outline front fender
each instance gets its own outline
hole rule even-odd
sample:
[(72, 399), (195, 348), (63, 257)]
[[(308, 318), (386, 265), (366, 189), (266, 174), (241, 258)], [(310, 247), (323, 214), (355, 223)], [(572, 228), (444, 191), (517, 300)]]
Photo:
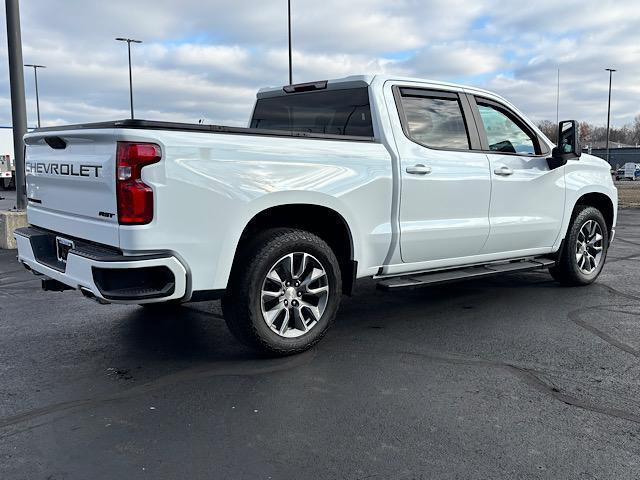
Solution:
[(613, 209), (613, 221), (612, 226), (615, 227), (617, 220), (618, 197), (617, 190), (613, 182), (610, 172), (609, 164), (600, 158), (585, 154), (578, 160), (569, 161), (565, 167), (566, 201), (565, 213), (560, 234), (555, 246), (559, 248), (560, 244), (565, 237), (569, 227), (573, 212), (580, 199), (586, 195), (596, 193), (606, 196), (611, 202)]

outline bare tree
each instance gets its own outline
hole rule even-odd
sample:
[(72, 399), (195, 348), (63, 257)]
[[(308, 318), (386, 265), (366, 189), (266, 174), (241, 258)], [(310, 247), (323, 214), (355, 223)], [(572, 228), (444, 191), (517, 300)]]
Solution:
[(542, 132), (545, 136), (555, 143), (557, 142), (557, 133), (558, 127), (555, 123), (548, 120), (544, 120), (538, 124), (538, 127)]
[(640, 114), (637, 114), (634, 119), (634, 123), (632, 129), (632, 139), (631, 139), (633, 144), (636, 145), (640, 144)]
[(580, 122), (579, 127), (579, 132), (580, 142), (582, 146), (590, 145), (593, 130), (592, 126), (587, 122)]
[[(620, 127), (611, 127), (610, 132), (610, 141), (613, 144), (634, 145), (640, 145), (640, 113), (634, 119), (633, 124), (627, 124)], [(579, 133), (581, 144), (584, 146), (591, 145), (604, 146), (607, 136), (606, 127), (594, 125), (587, 122), (579, 122)], [(538, 123), (538, 128), (553, 142), (557, 142), (557, 125), (549, 120), (545, 120)]]

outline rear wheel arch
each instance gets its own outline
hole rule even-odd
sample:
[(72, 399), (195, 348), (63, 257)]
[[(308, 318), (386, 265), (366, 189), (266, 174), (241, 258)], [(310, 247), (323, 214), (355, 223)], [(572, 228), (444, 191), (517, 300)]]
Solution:
[(334, 252), (339, 262), (342, 275), (343, 293), (351, 294), (355, 281), (357, 270), (357, 263), (355, 259), (353, 234), (345, 218), (335, 210), (331, 208), (314, 204), (288, 204), (271, 207), (257, 213), (247, 224), (243, 230), (237, 245), (231, 271), (231, 276), (239, 266), (242, 251), (255, 235), (267, 229), (278, 228), (295, 228), (311, 232), (325, 241)]

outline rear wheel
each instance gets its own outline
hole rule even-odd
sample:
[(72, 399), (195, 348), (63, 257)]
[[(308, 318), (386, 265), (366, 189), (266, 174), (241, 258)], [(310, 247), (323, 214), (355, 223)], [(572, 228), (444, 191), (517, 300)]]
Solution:
[(339, 305), (342, 287), (340, 269), (337, 258), (327, 243), (317, 236), (307, 231), (295, 229), (271, 229), (259, 235), (243, 248), (234, 269), (227, 292), (222, 303), (225, 320), (233, 335), (243, 343), (259, 350), (278, 355), (287, 355), (301, 352), (311, 347), (323, 337), (335, 317)]
[(550, 268), (550, 272), (554, 279), (565, 285), (574, 286), (587, 285), (595, 281), (599, 275), (605, 263), (609, 241), (607, 225), (601, 212), (596, 208), (589, 206), (580, 206), (575, 213), (569, 228), (564, 245), (556, 266)]

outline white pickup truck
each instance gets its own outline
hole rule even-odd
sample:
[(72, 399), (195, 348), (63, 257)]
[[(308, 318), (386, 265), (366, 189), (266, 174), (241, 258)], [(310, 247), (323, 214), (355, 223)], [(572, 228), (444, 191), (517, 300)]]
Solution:
[(103, 303), (153, 304), (166, 301), (172, 304), (221, 298), (226, 322), (239, 341), (274, 354), (292, 354), (308, 348), (320, 340), (335, 317), (342, 295), (351, 293), (357, 278), (374, 277), (385, 290), (547, 267), (562, 284), (583, 285), (593, 282), (601, 272), (616, 226), (617, 196), (606, 161), (581, 153), (573, 120), (559, 124), (560, 146), (556, 147), (513, 105), (491, 92), (452, 84), (384, 76), (355, 76), (342, 79), (259, 90), (249, 129), (132, 120), (39, 129), (25, 136), (29, 227), (16, 232), (19, 262), (42, 277), (45, 290), (78, 289), (86, 296)]

